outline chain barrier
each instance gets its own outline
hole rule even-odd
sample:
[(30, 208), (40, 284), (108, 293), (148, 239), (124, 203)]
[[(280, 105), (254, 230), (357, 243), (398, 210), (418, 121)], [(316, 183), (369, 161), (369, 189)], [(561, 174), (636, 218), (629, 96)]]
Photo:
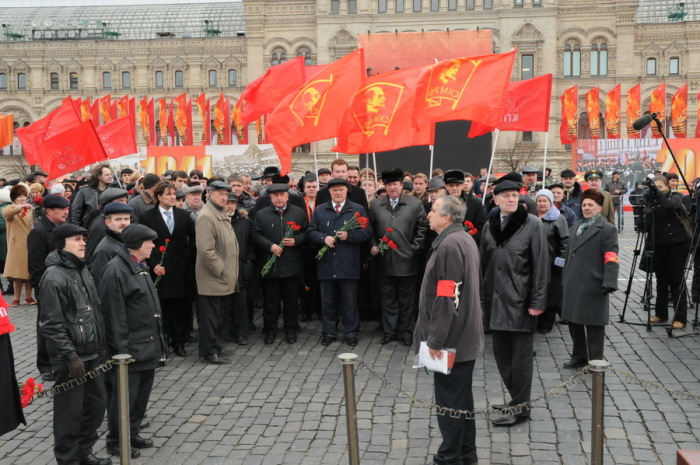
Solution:
[(113, 368), (114, 362), (109, 360), (92, 370), (88, 372), (83, 376), (79, 378), (73, 378), (59, 385), (56, 385), (50, 388), (34, 394), (34, 398), (48, 397), (50, 398), (60, 393), (81, 385), (105, 373)]
[[(410, 394), (403, 391), (397, 386), (388, 381), (385, 377), (359, 359), (357, 365), (358, 370), (363, 369), (372, 374), (380, 380), (382, 385), (396, 391), (400, 397), (407, 398), (411, 405), (417, 405), (424, 408), (435, 410), (437, 415), (448, 415), (453, 418), (475, 419), (480, 418), (487, 419), (492, 415), (522, 414), (531, 410), (532, 406), (548, 398), (561, 396), (566, 393), (568, 389), (580, 383), (583, 377), (592, 373), (589, 366), (583, 368), (565, 381), (542, 395), (528, 402), (502, 409), (476, 409), (472, 411), (454, 409), (440, 406), (424, 400), (417, 398)], [(683, 391), (679, 391), (667, 388), (658, 383), (642, 379), (632, 374), (608, 365), (605, 371), (611, 371), (621, 378), (641, 385), (647, 388), (662, 390), (672, 396), (700, 402), (700, 396)]]

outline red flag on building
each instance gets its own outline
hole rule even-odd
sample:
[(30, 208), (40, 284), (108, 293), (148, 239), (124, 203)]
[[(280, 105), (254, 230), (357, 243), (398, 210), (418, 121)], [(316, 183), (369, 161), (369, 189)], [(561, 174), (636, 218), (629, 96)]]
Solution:
[(102, 118), (102, 124), (109, 122), (112, 118), (111, 103), (111, 95), (107, 95), (99, 99), (100, 103), (100, 114)]
[(248, 143), (248, 125), (243, 123), (242, 118), (244, 104), (243, 100), (239, 98), (233, 108), (231, 115), (232, 122), (236, 133), (238, 144), (244, 145)]
[(181, 94), (174, 99), (174, 103), (177, 107), (175, 113), (175, 126), (180, 137), (181, 143), (184, 146), (189, 146), (193, 145), (193, 139), (191, 131), (192, 123), (191, 107), (188, 106), (188, 101), (187, 94)]
[(578, 86), (574, 86), (564, 91), (564, 92), (560, 98), (562, 106), (561, 115), (562, 120), (560, 128), (560, 139), (562, 144), (568, 144), (577, 140), (578, 132)]
[(147, 146), (156, 146), (157, 144), (155, 129), (154, 106), (153, 98), (149, 101), (147, 97), (145, 97), (139, 101), (138, 119), (138, 123)]
[(90, 120), (92, 118), (91, 107), (91, 103), (90, 98), (86, 99), (82, 99), (80, 107), (80, 112), (81, 118), (83, 122), (86, 121)]
[(217, 133), (217, 145), (232, 145), (231, 134), (230, 102), (229, 97), (224, 97), (223, 93), (221, 93), (214, 107), (214, 127)]
[(270, 68), (263, 75), (249, 84), (240, 96), (239, 101), (243, 101), (241, 121), (247, 125), (258, 119), (263, 115), (271, 112), (283, 98), (297, 89), (306, 81), (306, 73), (303, 55)]
[(291, 152), (293, 147), (306, 143), (334, 137), (338, 134), (345, 110), (350, 101), (363, 82), (365, 75), (363, 49), (357, 49), (329, 65), (309, 78), (304, 85), (284, 98), (272, 112), (266, 123), (266, 136), (274, 146), (281, 163), (281, 173), (285, 174), (291, 170)]
[(606, 94), (605, 125), (606, 125), (607, 139), (620, 139), (621, 135), (621, 84), (619, 84)]
[(386, 72), (369, 77), (364, 84), (355, 94), (345, 113), (344, 119), (339, 132), (337, 145), (330, 150), (351, 154), (377, 152), (417, 145), (432, 145), (434, 138), (434, 124), (427, 124), (416, 128), (413, 124), (413, 113), (416, 103), (416, 90), (419, 77), (423, 71), (423, 66)]
[(629, 89), (627, 96), (626, 111), (627, 122), (626, 120), (628, 139), (640, 139), (640, 130), (634, 129), (633, 124), (635, 121), (641, 117), (641, 84), (638, 84)]
[(202, 122), (203, 127), (202, 132), (200, 139), (200, 145), (210, 145), (211, 133), (210, 101), (204, 92), (197, 97), (196, 102), (198, 113)]
[[(659, 121), (665, 126), (666, 116), (666, 83), (664, 82), (651, 92), (650, 113), (656, 113)], [(657, 124), (654, 121), (651, 125), (652, 129), (652, 138), (661, 138), (662, 136)]]
[(82, 123), (77, 127), (63, 132), (44, 141), (38, 152), (37, 161), (44, 169), (50, 173), (51, 180), (83, 168), (88, 165), (105, 160), (106, 156), (91, 120)]
[(600, 110), (599, 87), (595, 87), (586, 93), (586, 109), (588, 116), (590, 135), (589, 133), (591, 139), (599, 139), (601, 134), (600, 121)]
[(104, 150), (106, 157), (111, 159), (133, 154), (139, 152), (136, 143), (135, 125), (133, 115), (128, 115), (114, 120), (95, 129)]
[(676, 138), (687, 138), (687, 83), (684, 83), (672, 97), (671, 100), (671, 125)]
[(468, 137), (473, 138), (487, 133), (496, 129), (503, 131), (538, 131), (547, 132), (549, 128), (549, 121), (551, 104), (552, 82), (552, 74), (548, 74), (531, 79), (511, 82), (508, 86), (507, 94), (503, 111), (503, 119), (497, 128), (489, 127), (473, 122), (471, 124)]
[(14, 137), (14, 127), (13, 114), (7, 115), (0, 115), (0, 147), (4, 147), (13, 143)]
[(167, 125), (168, 117), (168, 110), (167, 101), (165, 98), (157, 99), (157, 105), (158, 127), (160, 132), (160, 136), (163, 146), (168, 146), (168, 123)]
[(100, 123), (100, 99), (98, 98), (92, 103), (91, 108), (91, 120), (96, 128)]
[(414, 112), (418, 126), (442, 121), (457, 120), (470, 120), (489, 127), (498, 127), (503, 118), (503, 112), (516, 49), (504, 54), (495, 54), (469, 58), (462, 58), (443, 61), (423, 68), (423, 72), (418, 81), (416, 105)]
[(169, 139), (169, 146), (177, 146), (177, 135), (175, 127), (174, 111), (175, 103), (174, 99), (171, 100), (168, 110), (167, 123)]
[(118, 117), (121, 118), (129, 114), (130, 114), (129, 109), (129, 97), (127, 96), (123, 96), (118, 102)]

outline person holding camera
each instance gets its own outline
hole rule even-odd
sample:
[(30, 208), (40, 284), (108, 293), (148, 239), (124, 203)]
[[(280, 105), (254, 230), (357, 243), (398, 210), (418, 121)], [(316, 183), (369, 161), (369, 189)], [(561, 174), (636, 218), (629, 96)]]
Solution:
[(684, 267), (689, 249), (689, 239), (681, 219), (686, 215), (682, 202), (682, 195), (677, 192), (672, 192), (668, 184), (668, 179), (663, 176), (655, 176), (647, 194), (647, 211), (645, 229), (649, 236), (647, 243), (647, 250), (651, 245), (653, 270), (656, 274), (657, 286), (656, 292), (655, 315), (651, 320), (652, 323), (662, 323), (668, 321), (668, 292), (669, 286), (676, 311), (673, 323), (673, 329), (683, 329), (687, 322), (687, 298), (686, 293), (682, 292)]

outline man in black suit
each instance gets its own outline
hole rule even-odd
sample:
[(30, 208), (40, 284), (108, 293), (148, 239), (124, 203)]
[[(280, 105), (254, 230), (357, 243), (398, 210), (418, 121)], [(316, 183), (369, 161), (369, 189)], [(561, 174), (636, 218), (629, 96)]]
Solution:
[[(366, 194), (362, 188), (355, 185), (350, 185), (348, 190), (347, 199), (363, 207), (367, 212), (369, 209)], [(332, 178), (339, 178), (347, 180), (348, 169), (349, 165), (345, 160), (340, 158), (333, 161), (331, 165)], [(331, 201), (331, 197), (328, 186), (320, 189), (317, 195), (317, 206)]]
[(443, 180), (448, 194), (460, 199), (466, 205), (466, 212), (462, 222), (469, 221), (476, 228), (477, 232), (472, 236), (479, 246), (482, 230), (487, 218), (483, 207), (481, 201), (474, 197), (463, 192), (463, 187), (465, 179), (465, 173), (460, 170), (447, 170), (444, 175)]
[(175, 187), (173, 183), (166, 180), (157, 184), (154, 191), (155, 207), (140, 215), (140, 223), (156, 232), (158, 236), (154, 242), (156, 246), (150, 257), (146, 261), (149, 267), (157, 289), (163, 316), (164, 329), (167, 340), (177, 356), (183, 357), (187, 354), (184, 347), (186, 340), (188, 326), (186, 306), (189, 301), (187, 294), (188, 273), (193, 269), (192, 264), (194, 257), (195, 231), (194, 223), (188, 213), (183, 210), (174, 207), (176, 199)]

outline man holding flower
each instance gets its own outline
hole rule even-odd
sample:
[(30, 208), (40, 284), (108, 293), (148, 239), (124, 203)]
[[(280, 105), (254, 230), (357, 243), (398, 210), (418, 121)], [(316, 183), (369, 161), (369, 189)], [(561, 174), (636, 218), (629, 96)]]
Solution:
[(318, 276), (321, 294), (322, 320), (322, 345), (326, 346), (335, 340), (337, 335), (336, 322), (337, 309), (335, 304), (342, 301), (341, 310), (345, 340), (352, 347), (356, 346), (359, 329), (359, 320), (357, 300), (357, 288), (360, 277), (361, 261), (361, 245), (373, 236), (365, 208), (347, 199), (349, 187), (347, 181), (341, 178), (332, 178), (327, 185), (331, 197), (331, 201), (317, 207), (313, 214), (308, 233), (309, 241), (323, 247), (318, 255)]

